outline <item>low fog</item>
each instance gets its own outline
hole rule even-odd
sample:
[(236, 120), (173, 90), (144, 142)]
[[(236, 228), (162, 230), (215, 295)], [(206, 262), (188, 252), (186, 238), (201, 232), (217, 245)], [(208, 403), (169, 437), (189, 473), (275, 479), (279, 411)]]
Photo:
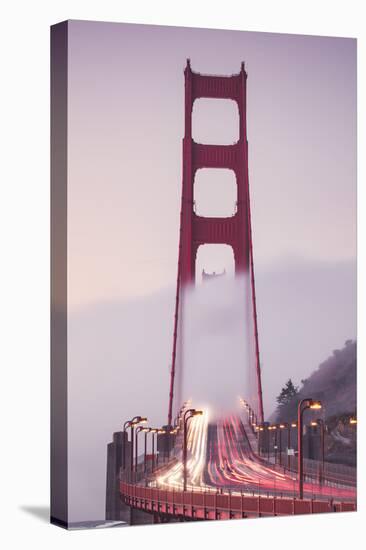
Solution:
[[(69, 398), (69, 521), (78, 521), (105, 518), (106, 447), (114, 431), (120, 430), (124, 421), (137, 414), (148, 415), (150, 425), (166, 424), (167, 416), (175, 292), (172, 287), (148, 297), (129, 301), (95, 304), (69, 314), (68, 370)], [(297, 383), (310, 374), (334, 349), (342, 346), (345, 340), (356, 336), (356, 272), (354, 263), (292, 263), (291, 267), (281, 264), (268, 268), (258, 267), (256, 272), (258, 319), (265, 415), (269, 416), (275, 408), (275, 398), (289, 376)], [(226, 288), (226, 295), (219, 293), (215, 284), (202, 285), (195, 295), (188, 297), (186, 336), (190, 344), (186, 350), (186, 364), (183, 392), (196, 400), (220, 404), (220, 411), (228, 408), (240, 392), (245, 393), (250, 385), (245, 372), (248, 354), (241, 337), (244, 320), (245, 300), (237, 290), (241, 283), (221, 280), (218, 284)], [(238, 358), (242, 348), (244, 358)]]
[(236, 279), (228, 274), (227, 275), (206, 280), (203, 284), (186, 292), (184, 298), (182, 321), (183, 329), (183, 362), (182, 391), (183, 401), (191, 399), (194, 406), (209, 408), (210, 419), (230, 413), (237, 408), (238, 396), (248, 399), (254, 394), (252, 385), (254, 378), (251, 374), (255, 367), (254, 358), (253, 325), (249, 322), (251, 309), (249, 281), (244, 276)]

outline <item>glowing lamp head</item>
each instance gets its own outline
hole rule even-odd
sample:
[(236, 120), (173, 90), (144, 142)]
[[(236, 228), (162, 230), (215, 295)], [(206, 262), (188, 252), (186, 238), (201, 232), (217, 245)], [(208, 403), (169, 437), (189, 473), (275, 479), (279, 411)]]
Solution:
[(350, 417), (349, 423), (353, 425), (357, 424), (357, 419), (353, 417), (351, 419)]
[(309, 407), (311, 408), (309, 409), (317, 410), (322, 409), (322, 405), (320, 401), (311, 401)]
[(280, 429), (284, 429), (286, 426), (284, 424), (280, 424), (279, 427)]
[(317, 426), (317, 422), (316, 421), (312, 421), (311, 420), (310, 425), (314, 427)]
[(291, 426), (292, 428), (296, 428), (297, 427), (297, 423), (295, 422), (293, 422), (292, 424), (291, 422)]

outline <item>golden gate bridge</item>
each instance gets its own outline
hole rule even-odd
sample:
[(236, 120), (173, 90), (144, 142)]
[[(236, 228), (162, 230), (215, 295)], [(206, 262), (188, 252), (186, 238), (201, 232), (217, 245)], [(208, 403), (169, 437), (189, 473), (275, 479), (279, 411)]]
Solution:
[[(320, 460), (305, 459), (303, 445), (303, 430), (307, 410), (321, 410), (322, 404), (310, 397), (299, 402), (297, 418), (281, 424), (271, 424), (264, 419), (257, 319), (248, 169), (247, 108), (246, 90), (247, 76), (243, 62), (239, 73), (229, 76), (205, 75), (193, 72), (188, 59), (185, 71), (185, 132), (183, 140), (183, 171), (178, 262), (167, 422), (164, 427), (148, 427), (146, 417), (138, 416), (126, 421), (121, 432), (116, 432), (108, 450), (106, 519), (126, 519), (131, 523), (237, 518), (356, 510), (356, 480), (354, 471), (344, 466), (327, 463), (324, 454), (324, 423), (321, 418), (311, 423), (320, 435)], [(186, 313), (186, 295), (194, 290), (196, 277), (196, 258), (199, 247), (206, 244), (225, 244), (232, 248), (235, 265), (235, 278), (246, 278), (249, 297), (238, 296), (249, 309), (249, 322), (254, 348), (254, 361), (247, 368), (256, 373), (246, 390), (248, 395), (239, 398), (240, 412), (212, 418), (208, 410), (196, 408), (189, 400), (183, 403), (182, 388), (185, 343), (183, 325)], [(225, 99), (236, 101), (239, 115), (239, 140), (229, 145), (209, 145), (195, 142), (192, 136), (192, 114), (194, 102), (200, 98)], [(194, 207), (194, 186), (196, 171), (202, 168), (231, 169), (235, 175), (237, 190), (237, 203), (234, 215), (227, 217), (204, 217), (197, 214)], [(139, 434), (144, 435), (144, 453), (139, 455)], [(148, 454), (148, 437), (152, 451)], [(219, 273), (208, 278), (221, 277)]]

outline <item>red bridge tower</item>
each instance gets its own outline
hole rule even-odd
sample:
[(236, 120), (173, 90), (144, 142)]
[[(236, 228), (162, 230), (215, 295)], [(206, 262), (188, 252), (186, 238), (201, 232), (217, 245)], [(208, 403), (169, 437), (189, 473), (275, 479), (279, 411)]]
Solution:
[[(248, 148), (246, 118), (246, 85), (247, 75), (242, 62), (240, 73), (230, 76), (209, 76), (193, 72), (188, 59), (185, 71), (185, 135), (183, 141), (183, 173), (178, 268), (171, 374), (168, 419), (168, 425), (172, 423), (174, 388), (176, 369), (177, 342), (179, 319), (179, 307), (182, 290), (195, 282), (196, 257), (199, 246), (205, 244), (227, 244), (233, 248), (236, 274), (250, 273), (252, 295), (258, 399), (258, 420), (263, 422), (263, 409), (255, 294), (249, 192), (248, 165)], [(239, 113), (239, 140), (233, 145), (206, 145), (194, 142), (192, 138), (192, 113), (194, 101), (199, 98), (207, 98), (228, 99), (236, 101)], [(193, 203), (195, 173), (201, 168), (224, 168), (234, 170), (237, 186), (237, 211), (233, 217), (201, 217), (194, 212)]]

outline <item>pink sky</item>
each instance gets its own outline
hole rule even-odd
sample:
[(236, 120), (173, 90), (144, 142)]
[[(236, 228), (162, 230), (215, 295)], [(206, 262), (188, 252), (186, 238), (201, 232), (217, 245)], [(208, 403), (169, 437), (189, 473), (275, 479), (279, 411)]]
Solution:
[[(181, 183), (181, 142), (183, 135), (183, 71), (187, 57), (191, 58), (193, 70), (211, 74), (231, 74), (239, 71), (243, 59), (248, 73), (248, 115), (249, 161), (255, 259), (257, 267), (293, 259), (330, 262), (355, 259), (356, 249), (356, 40), (348, 39), (106, 23), (70, 21), (69, 118), (69, 304), (71, 308), (107, 299), (146, 294), (173, 283), (176, 271)], [(217, 105), (195, 109), (193, 121), (199, 137), (222, 135), (223, 140), (231, 139), (233, 126), (225, 101), (216, 101)], [(202, 198), (207, 210), (220, 200), (220, 180), (215, 181), (216, 196), (206, 193)], [(218, 255), (218, 270), (225, 261)]]

